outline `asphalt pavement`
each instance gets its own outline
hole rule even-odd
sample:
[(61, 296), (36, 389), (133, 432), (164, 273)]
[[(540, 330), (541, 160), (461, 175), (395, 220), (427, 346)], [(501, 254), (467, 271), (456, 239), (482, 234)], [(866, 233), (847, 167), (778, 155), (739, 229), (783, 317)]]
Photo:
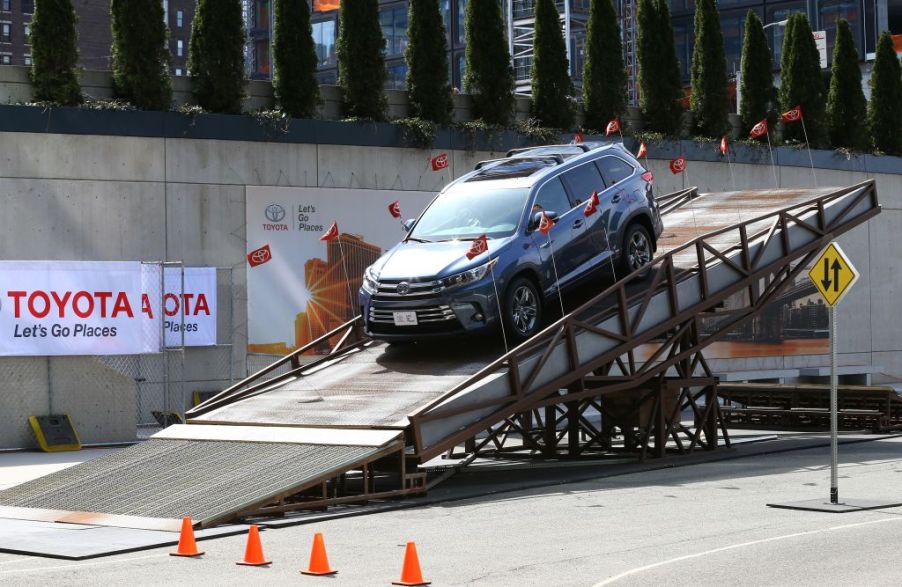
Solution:
[[(400, 577), (405, 542), (416, 541), (423, 575), (435, 585), (857, 585), (899, 585), (902, 575), (897, 560), (902, 538), (902, 508), (833, 514), (767, 508), (765, 504), (829, 496), (829, 450), (822, 447), (639, 472), (574, 483), (564, 483), (424, 506), (262, 531), (263, 553), (274, 562), (269, 568), (253, 568), (234, 565), (244, 554), (245, 536), (233, 536), (199, 542), (206, 555), (198, 560), (169, 557), (167, 548), (78, 562), (0, 554), (0, 585), (245, 585), (256, 582), (274, 585), (388, 585)], [(898, 500), (902, 495), (902, 437), (840, 446), (840, 498)], [(330, 578), (302, 576), (299, 571), (306, 567), (314, 532), (323, 532), (330, 562), (340, 573)]]

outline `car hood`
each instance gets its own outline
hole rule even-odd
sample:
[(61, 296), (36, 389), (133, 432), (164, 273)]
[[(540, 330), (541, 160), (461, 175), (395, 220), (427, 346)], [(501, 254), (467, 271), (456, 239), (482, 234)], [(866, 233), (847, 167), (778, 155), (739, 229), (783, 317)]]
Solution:
[(482, 265), (500, 252), (514, 237), (488, 240), (489, 252), (480, 255), (471, 260), (467, 259), (466, 254), (473, 241), (447, 241), (431, 243), (423, 243), (408, 241), (399, 243), (379, 259), (372, 267), (379, 279), (397, 279), (402, 280), (440, 278), (449, 276)]

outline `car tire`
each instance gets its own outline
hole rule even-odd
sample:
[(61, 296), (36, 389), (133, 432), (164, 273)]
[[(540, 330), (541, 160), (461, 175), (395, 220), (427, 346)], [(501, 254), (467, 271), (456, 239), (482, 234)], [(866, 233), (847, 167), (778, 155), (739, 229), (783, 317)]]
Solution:
[[(634, 222), (628, 225), (623, 240), (623, 246), (618, 264), (618, 280), (646, 266), (652, 262), (654, 253), (654, 247), (652, 239), (647, 230), (642, 224)], [(640, 273), (640, 277), (648, 276), (648, 269)]]
[(533, 336), (542, 329), (542, 304), (540, 296), (536, 287), (532, 281), (524, 277), (517, 277), (507, 288), (502, 306), (502, 317), (505, 333), (509, 341), (518, 344)]

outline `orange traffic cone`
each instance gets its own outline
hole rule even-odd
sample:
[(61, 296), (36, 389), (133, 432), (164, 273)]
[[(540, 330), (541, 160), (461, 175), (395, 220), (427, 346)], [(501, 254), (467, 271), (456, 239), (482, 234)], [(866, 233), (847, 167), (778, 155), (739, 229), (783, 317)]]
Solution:
[(303, 574), (319, 576), (336, 574), (337, 570), (330, 569), (323, 538), (321, 533), (315, 533), (308, 570), (300, 572)]
[(169, 553), (171, 556), (188, 557), (197, 557), (205, 553), (197, 550), (193, 529), (193, 525), (190, 517), (184, 517), (182, 523), (179, 541), (176, 552)]
[(400, 580), (392, 583), (393, 585), (412, 586), (430, 585), (430, 582), (424, 581), (419, 564), (415, 542), (407, 542), (402, 572)]
[(249, 529), (247, 542), (244, 560), (236, 563), (237, 565), (254, 566), (263, 566), (271, 564), (271, 561), (265, 559), (263, 553), (260, 539), (258, 529), (256, 525), (251, 525)]

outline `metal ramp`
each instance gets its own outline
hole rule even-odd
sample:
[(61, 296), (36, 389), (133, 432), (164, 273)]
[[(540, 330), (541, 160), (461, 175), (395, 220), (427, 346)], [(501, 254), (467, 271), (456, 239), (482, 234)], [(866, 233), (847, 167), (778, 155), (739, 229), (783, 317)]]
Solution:
[[(841, 189), (770, 190), (701, 194), (693, 188), (659, 198), (667, 216), (657, 257), (646, 273), (627, 275), (528, 341), (497, 359), (495, 346), (441, 344), (394, 348), (364, 338), (359, 319), (352, 320), (189, 411), (187, 425), (169, 428), (149, 442), (0, 493), (0, 517), (46, 516), (63, 519), (73, 516), (97, 524), (170, 525), (184, 514), (207, 526), (252, 515), (264, 515), (417, 494), (427, 490), (426, 473), (418, 466), (438, 456), (521, 455), (557, 458), (625, 451), (644, 457), (716, 448), (724, 421), (718, 405), (717, 380), (708, 368), (701, 351), (731, 328), (759, 313), (768, 301), (779, 295), (826, 242), (880, 213), (873, 181)], [(311, 363), (301, 364), (301, 353), (329, 341), (332, 351)], [(724, 299), (744, 291), (745, 304), (725, 309)], [(717, 314), (717, 330), (701, 330), (700, 318)], [(686, 426), (679, 414), (690, 409), (695, 421)]]

